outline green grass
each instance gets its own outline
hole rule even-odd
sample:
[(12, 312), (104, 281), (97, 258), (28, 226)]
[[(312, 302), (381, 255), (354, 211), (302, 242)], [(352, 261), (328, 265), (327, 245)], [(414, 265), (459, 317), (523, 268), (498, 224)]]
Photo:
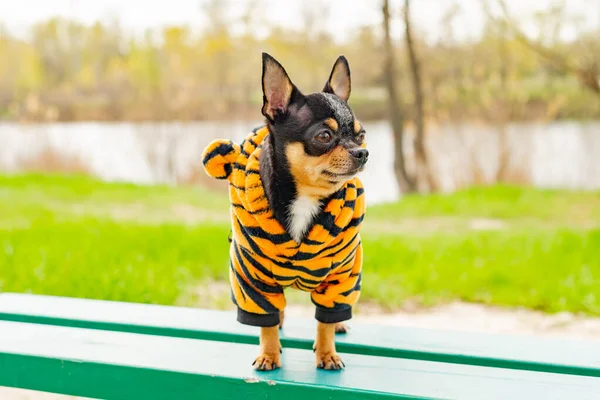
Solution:
[(520, 220), (530, 220), (538, 223), (565, 224), (577, 224), (600, 223), (600, 192), (588, 192), (526, 189), (521, 187), (501, 186), (495, 186), (484, 188), (473, 188), (450, 194), (439, 194), (428, 196), (408, 196), (401, 201), (369, 209), (369, 215), (376, 218), (390, 217), (395, 218), (443, 216), (464, 217), (498, 218), (513, 222)]
[[(569, 311), (600, 315), (600, 192), (576, 192), (499, 186), (466, 190), (450, 195), (410, 196), (397, 203), (369, 207), (363, 234), (365, 253), (363, 292), (361, 302), (371, 302), (391, 310), (407, 304), (433, 305), (454, 300), (461, 300), (511, 306), (519, 305), (550, 312)], [(201, 305), (215, 307), (231, 306), (227, 294), (228, 204), (226, 195), (195, 188), (102, 183), (91, 178), (36, 175), (0, 176), (0, 290), (163, 304), (198, 304), (198, 298), (209, 292), (211, 300)]]
[(401, 306), (406, 299), (413, 299), (427, 305), (458, 299), (468, 301), (499, 305), (521, 306), (552, 312), (564, 310), (600, 314), (600, 229), (584, 232), (564, 229), (548, 232), (523, 231), (517, 232), (485, 232), (455, 235), (434, 235), (427, 237), (398, 236), (370, 238), (365, 239), (365, 264), (367, 269), (364, 286), (364, 297), (374, 299), (391, 308)]

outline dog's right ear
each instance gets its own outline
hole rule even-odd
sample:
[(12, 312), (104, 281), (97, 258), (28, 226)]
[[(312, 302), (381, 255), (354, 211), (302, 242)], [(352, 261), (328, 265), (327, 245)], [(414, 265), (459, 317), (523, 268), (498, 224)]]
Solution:
[(262, 78), (263, 100), (262, 114), (272, 121), (279, 115), (284, 115), (287, 111), (291, 100), (294, 87), (285, 70), (278, 61), (268, 54), (263, 52), (262, 55)]

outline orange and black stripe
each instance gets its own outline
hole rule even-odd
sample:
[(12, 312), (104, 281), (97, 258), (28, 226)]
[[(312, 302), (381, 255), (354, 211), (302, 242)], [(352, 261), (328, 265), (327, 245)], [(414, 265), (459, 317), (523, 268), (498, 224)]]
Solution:
[(325, 205), (323, 215), (311, 229), (301, 243), (296, 243), (276, 219), (266, 197), (259, 173), (259, 158), (262, 143), (269, 132), (267, 126), (255, 130), (239, 145), (227, 140), (216, 140), (209, 144), (203, 153), (203, 161), (206, 172), (214, 178), (229, 180), (231, 206), (232, 236), (230, 251), (230, 278), (232, 299), (238, 308), (238, 320), (243, 323), (258, 326), (276, 326), (279, 322), (279, 313), (286, 305), (283, 289), (287, 286), (310, 292), (316, 308), (316, 320), (327, 323), (340, 322), (351, 318), (353, 306), (359, 298), (361, 283), (362, 249), (359, 231), (365, 212), (365, 202), (363, 186), (358, 178), (350, 179)]

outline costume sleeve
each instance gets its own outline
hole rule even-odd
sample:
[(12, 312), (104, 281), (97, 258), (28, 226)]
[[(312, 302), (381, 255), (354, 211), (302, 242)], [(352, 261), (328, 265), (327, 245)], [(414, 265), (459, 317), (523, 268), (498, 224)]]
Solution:
[(219, 139), (211, 142), (203, 151), (202, 158), (205, 171), (210, 176), (217, 179), (227, 179), (230, 177), (233, 170), (233, 165), (238, 158), (241, 150), (239, 145), (229, 140)]

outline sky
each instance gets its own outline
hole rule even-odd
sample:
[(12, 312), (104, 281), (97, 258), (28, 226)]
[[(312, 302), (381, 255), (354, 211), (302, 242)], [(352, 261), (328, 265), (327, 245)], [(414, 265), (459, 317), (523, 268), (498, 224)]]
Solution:
[[(13, 34), (20, 36), (25, 35), (31, 25), (54, 16), (68, 17), (87, 24), (116, 17), (127, 34), (140, 35), (147, 29), (159, 29), (167, 25), (186, 24), (195, 29), (201, 29), (208, 22), (201, 9), (202, 0), (22, 0), (15, 1), (0, 1), (0, 22)], [(268, 23), (256, 26), (255, 33), (261, 36), (267, 33), (265, 26), (276, 25), (300, 28), (302, 23), (299, 17), (304, 3), (320, 7), (328, 3), (331, 13), (323, 28), (331, 33), (337, 41), (342, 41), (363, 25), (381, 25), (380, 0), (261, 0), (260, 14)], [(474, 38), (480, 33), (484, 22), (480, 0), (413, 0), (411, 4), (414, 26), (425, 33), (429, 40), (434, 40), (440, 36), (439, 22), (445, 13), (457, 3), (460, 7), (460, 12), (454, 23), (455, 32), (458, 39)], [(567, 0), (566, 5), (569, 13), (587, 16), (587, 23), (596, 27), (600, 26), (600, 0)], [(559, 1), (555, 0), (506, 0), (511, 13), (517, 18), (526, 18), (537, 10), (542, 10)], [(248, 0), (229, 0), (229, 14), (235, 18), (240, 16), (248, 5)], [(402, 25), (396, 22), (393, 26), (393, 36), (401, 36)], [(574, 26), (562, 32), (565, 38), (574, 36)], [(398, 9), (403, 0), (390, 0), (393, 8)], [(534, 36), (536, 32), (532, 25), (524, 26)]]

